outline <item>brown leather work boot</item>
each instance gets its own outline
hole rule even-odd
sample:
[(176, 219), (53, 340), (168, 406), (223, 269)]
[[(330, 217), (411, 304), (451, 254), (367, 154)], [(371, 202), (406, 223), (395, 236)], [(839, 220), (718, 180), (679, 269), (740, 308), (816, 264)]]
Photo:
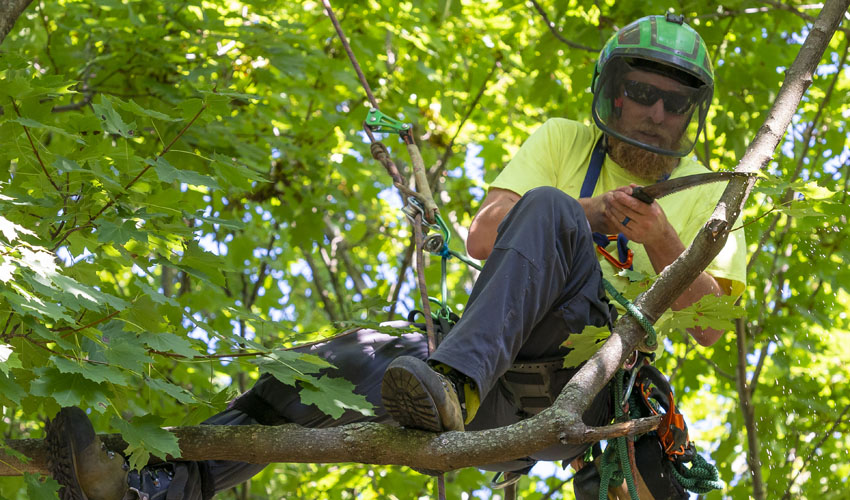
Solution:
[(61, 409), (54, 419), (48, 422), (46, 428), (46, 440), (48, 451), (48, 467), (53, 477), (62, 485), (58, 495), (61, 500), (122, 500), (128, 491), (127, 475), (128, 471), (122, 456), (106, 450), (100, 439), (95, 432), (85, 412), (75, 407), (67, 407)]
[(381, 393), (384, 406), (395, 421), (405, 427), (436, 432), (464, 431), (464, 417), (459, 395), (463, 388), (458, 386), (447, 376), (434, 371), (426, 362), (412, 356), (400, 356), (391, 362), (383, 377)]

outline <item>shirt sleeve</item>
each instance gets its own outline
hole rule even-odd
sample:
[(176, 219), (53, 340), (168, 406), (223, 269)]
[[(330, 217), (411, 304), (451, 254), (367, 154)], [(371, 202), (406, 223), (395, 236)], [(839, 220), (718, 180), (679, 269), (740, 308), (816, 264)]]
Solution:
[(576, 131), (567, 120), (549, 119), (542, 125), (526, 140), (512, 159), (492, 183), (490, 187), (506, 189), (521, 195), (534, 188), (542, 186), (558, 186), (558, 173), (562, 156), (560, 152), (569, 149), (575, 140)]

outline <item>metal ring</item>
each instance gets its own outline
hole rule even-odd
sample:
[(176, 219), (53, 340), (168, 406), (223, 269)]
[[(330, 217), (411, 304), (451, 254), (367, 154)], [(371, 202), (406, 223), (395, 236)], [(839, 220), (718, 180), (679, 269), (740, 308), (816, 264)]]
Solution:
[(624, 226), (626, 226), (631, 219), (627, 216), (626, 216), (621, 223)]

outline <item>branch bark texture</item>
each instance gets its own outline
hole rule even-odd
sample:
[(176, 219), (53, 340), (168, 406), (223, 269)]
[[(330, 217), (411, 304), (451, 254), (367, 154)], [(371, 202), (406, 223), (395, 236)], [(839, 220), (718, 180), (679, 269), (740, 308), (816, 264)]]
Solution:
[(31, 2), (33, 0), (2, 0), (0, 3), (0, 43), (1, 45), (5, 38), (12, 29), (16, 21)]

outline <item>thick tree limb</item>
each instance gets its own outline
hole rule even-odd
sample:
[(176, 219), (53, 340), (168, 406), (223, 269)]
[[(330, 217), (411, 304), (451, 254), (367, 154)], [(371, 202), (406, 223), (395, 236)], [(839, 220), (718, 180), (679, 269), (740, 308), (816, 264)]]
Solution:
[[(171, 428), (179, 440), (183, 459), (190, 460), (210, 459), (247, 461), (253, 463), (287, 462), (302, 463), (356, 462), (387, 465), (407, 465), (436, 470), (448, 470), (494, 462), (507, 458), (504, 439), (508, 439), (510, 446), (522, 446), (524, 439), (533, 439), (538, 445), (557, 442), (558, 425), (541, 428), (523, 423), (507, 427), (479, 432), (452, 432), (439, 435), (422, 431), (413, 431), (382, 424), (364, 423), (324, 429), (310, 429), (291, 424), (280, 426), (198, 426)], [(7, 441), (7, 446), (33, 459), (26, 464), (0, 450), (0, 476), (20, 475), (24, 473), (46, 473), (47, 452), (41, 439), (26, 439)], [(593, 442), (606, 438), (655, 430), (661, 417), (655, 416), (612, 426), (603, 432), (595, 431), (582, 435), (577, 442)], [(127, 446), (119, 435), (102, 436), (108, 448), (122, 450)]]
[[(617, 324), (611, 337), (566, 386), (552, 407), (531, 418), (507, 427), (474, 432), (454, 432), (439, 434), (406, 430), (379, 424), (354, 424), (338, 428), (308, 429), (290, 425), (276, 427), (254, 426), (198, 426), (173, 429), (180, 440), (183, 459), (217, 459), (256, 462), (333, 462), (350, 461), (375, 464), (402, 464), (437, 470), (447, 470), (496, 462), (529, 455), (557, 443), (595, 442), (600, 439), (645, 432), (657, 427), (659, 416), (600, 428), (585, 426), (580, 417), (590, 402), (644, 337), (644, 332), (634, 319), (625, 316)], [(850, 0), (831, 0), (826, 3), (789, 71), (776, 102), (736, 170), (755, 173), (767, 164), (787, 127), (820, 59)], [(635, 304), (650, 318), (658, 318), (709, 263), (722, 247), (752, 188), (754, 177), (731, 180), (711, 218), (692, 244), (660, 277)], [(44, 447), (40, 440), (8, 441), (9, 446), (33, 458), (28, 465), (0, 452), (0, 476), (25, 472), (45, 472)]]

